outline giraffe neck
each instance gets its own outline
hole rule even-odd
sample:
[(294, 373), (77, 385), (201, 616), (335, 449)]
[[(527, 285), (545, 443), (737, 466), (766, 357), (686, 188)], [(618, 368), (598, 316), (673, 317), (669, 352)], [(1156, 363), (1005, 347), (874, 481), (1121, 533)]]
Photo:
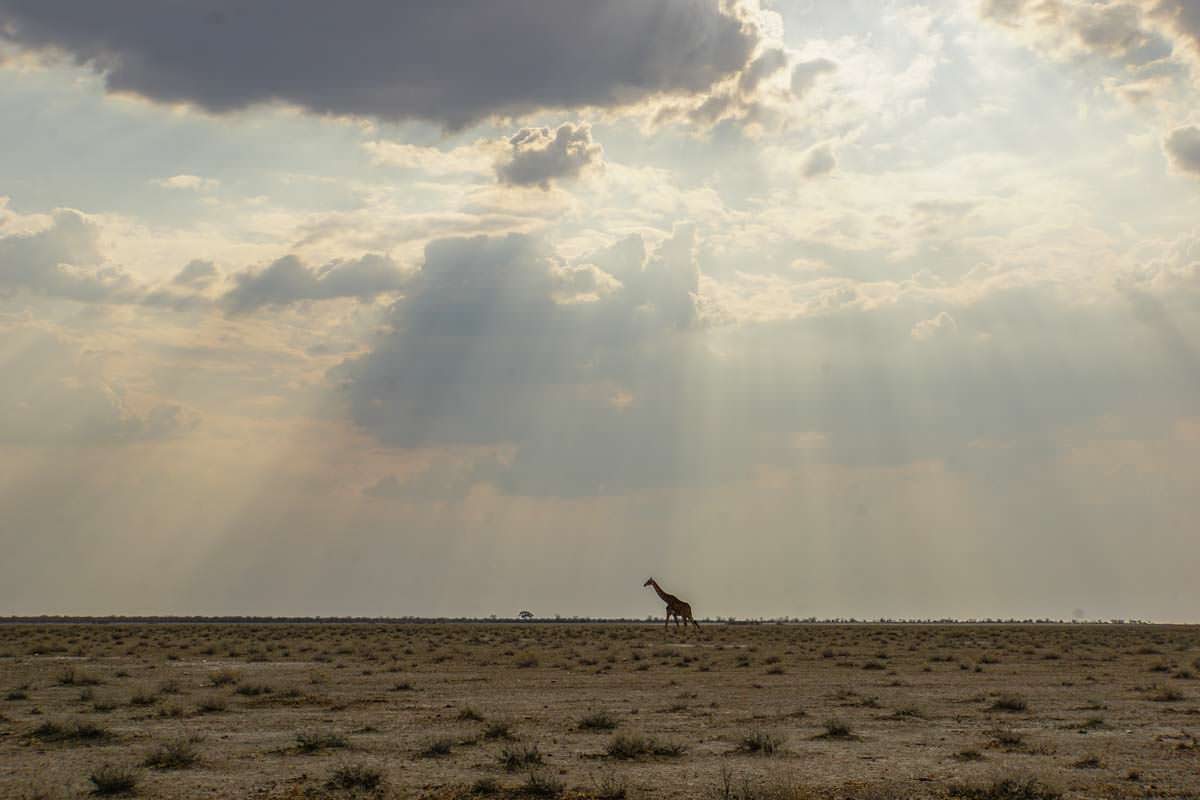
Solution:
[(658, 595), (665, 601), (669, 601), (673, 598), (662, 590), (660, 586), (656, 583), (658, 582), (652, 580), (651, 584)]

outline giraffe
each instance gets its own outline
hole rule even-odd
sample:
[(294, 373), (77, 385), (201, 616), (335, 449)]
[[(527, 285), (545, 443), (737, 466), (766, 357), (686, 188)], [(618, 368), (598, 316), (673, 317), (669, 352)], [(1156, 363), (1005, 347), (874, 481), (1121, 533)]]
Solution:
[(666, 617), (664, 625), (665, 629), (669, 629), (670, 620), (673, 614), (678, 628), (682, 619), (685, 630), (689, 621), (699, 630), (699, 626), (694, 619), (690, 605), (677, 597), (664, 591), (652, 577), (647, 579), (643, 586), (652, 586), (661, 599), (666, 603)]

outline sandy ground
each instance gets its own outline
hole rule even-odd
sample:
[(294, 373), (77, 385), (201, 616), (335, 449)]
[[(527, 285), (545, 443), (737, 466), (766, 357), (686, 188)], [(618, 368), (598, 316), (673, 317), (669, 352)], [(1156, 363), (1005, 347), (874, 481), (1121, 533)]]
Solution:
[(320, 798), (357, 797), (796, 798), (1200, 798), (1200, 628), (1148, 626), (708, 625), (699, 637), (648, 625), (244, 625), (0, 626), (0, 798), (86, 797), (98, 792), (94, 774), (113, 793), (155, 798)]

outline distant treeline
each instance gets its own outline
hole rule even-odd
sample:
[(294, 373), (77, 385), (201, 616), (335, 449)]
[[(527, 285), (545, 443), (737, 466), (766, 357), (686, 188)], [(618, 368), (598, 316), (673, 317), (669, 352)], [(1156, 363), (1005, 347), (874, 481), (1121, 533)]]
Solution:
[[(608, 618), (555, 616), (529, 619), (493, 617), (317, 617), (227, 616), (77, 616), (44, 615), (0, 617), (0, 624), (95, 624), (99, 625), (134, 624), (299, 624), (314, 625), (337, 624), (389, 625), (442, 624), (662, 624), (660, 617), (630, 618)], [(795, 618), (751, 619), (718, 617), (700, 619), (704, 623), (728, 625), (786, 625), (790, 624), (843, 625), (863, 624), (876, 625), (951, 625), (1032, 624), (1077, 625), (1085, 624), (1124, 625), (1152, 624), (1146, 621), (1133, 619), (1085, 620), (995, 618), (973, 619), (942, 618), (938, 619), (921, 619)]]

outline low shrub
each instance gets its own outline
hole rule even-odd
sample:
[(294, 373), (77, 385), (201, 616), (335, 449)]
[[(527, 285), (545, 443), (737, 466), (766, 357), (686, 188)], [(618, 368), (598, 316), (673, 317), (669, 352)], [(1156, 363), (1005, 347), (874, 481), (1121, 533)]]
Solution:
[(739, 749), (747, 753), (770, 756), (782, 751), (783, 745), (782, 739), (776, 734), (765, 731), (753, 731), (742, 738)]
[(101, 796), (125, 795), (135, 793), (139, 780), (137, 772), (129, 768), (106, 764), (97, 768), (90, 773), (89, 778), (94, 787), (93, 794)]
[(329, 749), (339, 749), (346, 748), (350, 745), (347, 740), (339, 734), (327, 732), (305, 731), (296, 734), (297, 749), (303, 753), (314, 753)]
[(588, 715), (579, 721), (579, 729), (582, 731), (608, 731), (615, 730), (618, 724), (616, 719), (612, 715), (605, 711), (597, 711), (596, 713)]
[(542, 765), (543, 757), (536, 745), (520, 748), (506, 748), (501, 752), (499, 759), (504, 769), (510, 772), (514, 772), (530, 766)]
[(326, 783), (327, 788), (333, 789), (374, 791), (381, 788), (385, 784), (383, 772), (378, 769), (360, 764), (340, 766), (333, 771)]
[(200, 740), (195, 737), (188, 737), (173, 740), (158, 746), (144, 760), (143, 765), (150, 768), (162, 770), (175, 770), (188, 768), (196, 764), (199, 760), (199, 754), (195, 744)]

